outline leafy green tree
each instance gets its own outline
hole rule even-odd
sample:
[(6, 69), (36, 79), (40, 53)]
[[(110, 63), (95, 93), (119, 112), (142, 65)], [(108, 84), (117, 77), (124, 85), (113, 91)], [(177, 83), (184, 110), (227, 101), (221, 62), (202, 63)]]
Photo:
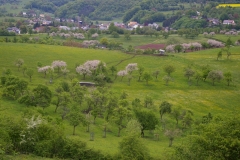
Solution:
[(105, 117), (106, 121), (109, 121), (109, 117), (111, 117), (113, 115), (114, 109), (118, 107), (119, 100), (118, 95), (117, 97), (114, 93), (110, 92), (108, 95), (108, 101), (104, 109), (105, 111)]
[(147, 85), (148, 85), (148, 83), (152, 78), (151, 74), (147, 72), (146, 71), (143, 75), (143, 80), (145, 80)]
[(129, 45), (127, 49), (128, 52), (134, 52), (134, 47), (131, 45)]
[(231, 72), (227, 72), (225, 73), (224, 74), (224, 78), (227, 82), (228, 87), (230, 84), (231, 81), (232, 83), (232, 76)]
[(100, 44), (107, 46), (109, 43), (108, 39), (104, 37), (105, 38), (100, 39)]
[(230, 45), (228, 45), (223, 49), (227, 54), (227, 58), (228, 60), (231, 55), (230, 49)]
[(175, 147), (175, 151), (173, 159), (179, 160), (186, 159), (193, 159), (197, 160), (208, 159), (216, 160), (239, 159), (235, 157), (239, 157), (239, 152), (238, 148), (240, 147), (239, 137), (240, 119), (236, 114), (232, 114), (228, 115), (215, 118), (209, 123), (203, 124), (198, 127), (191, 132), (191, 134), (187, 135), (183, 142)]
[(217, 56), (217, 60), (222, 57), (222, 50), (218, 52)]
[(5, 97), (12, 99), (16, 99), (20, 97), (27, 88), (28, 84), (26, 81), (22, 80), (21, 81), (18, 77), (12, 76), (11, 75), (6, 77), (1, 77), (1, 82), (3, 86), (3, 89), (2, 96)]
[(219, 81), (223, 78), (223, 74), (222, 71), (214, 70), (212, 71), (210, 71), (207, 78), (212, 80), (212, 85), (214, 85), (215, 81)]
[(164, 134), (166, 135), (164, 136), (167, 136), (169, 140), (169, 147), (171, 147), (173, 142), (174, 138), (180, 135), (181, 133), (182, 132), (178, 129), (169, 129), (167, 130), (166, 130)]
[(169, 77), (170, 75), (170, 74), (174, 72), (175, 71), (175, 67), (172, 65), (166, 65), (165, 67), (164, 65), (164, 70), (168, 75)]
[(160, 71), (159, 70), (155, 70), (157, 71), (153, 72), (153, 75), (156, 79), (157, 81), (158, 77), (159, 73), (160, 75)]
[(176, 125), (178, 125), (178, 123), (181, 117), (181, 108), (179, 107), (175, 107), (177, 108), (173, 108), (171, 112), (171, 116), (176, 120)]
[(113, 113), (114, 113), (112, 117), (113, 122), (117, 125), (118, 129), (118, 137), (120, 137), (121, 130), (125, 127), (125, 124), (127, 119), (131, 114), (130, 110), (127, 107), (119, 106), (115, 108)]
[(119, 158), (117, 159), (136, 160), (145, 160), (150, 159), (148, 148), (146, 147), (140, 138), (132, 135), (129, 136), (126, 137), (125, 136), (119, 144)]
[(202, 66), (202, 77), (204, 81), (206, 80), (210, 71), (211, 71), (209, 65), (204, 65), (206, 66)]
[(113, 24), (115, 23), (111, 23), (109, 26), (108, 30), (110, 33), (117, 32), (118, 28)]
[(140, 110), (135, 110), (135, 114), (138, 121), (141, 125), (142, 126), (141, 131), (141, 136), (144, 137), (144, 130), (154, 130), (156, 125), (158, 124), (158, 120), (154, 113), (150, 111)]
[(81, 123), (85, 124), (84, 123), (86, 122), (84, 122), (85, 120), (83, 116), (80, 112), (80, 111), (76, 109), (72, 109), (69, 115), (68, 114), (68, 119), (71, 126), (73, 126), (73, 135), (75, 135), (75, 128)]
[(196, 70), (195, 76), (194, 76), (197, 82), (197, 86), (198, 84), (200, 79), (201, 80), (202, 79), (202, 75), (197, 71)]
[(126, 133), (127, 131), (128, 135), (132, 135), (135, 136), (140, 137), (141, 130), (142, 126), (141, 125), (137, 120), (133, 119), (131, 120), (127, 123), (126, 129)]
[(180, 53), (183, 49), (182, 45), (178, 44), (179, 45), (175, 45), (174, 48), (175, 52), (179, 53), (179, 51)]
[(114, 37), (112, 38), (119, 38), (120, 37), (118, 33), (115, 31), (113, 31), (111, 35)]
[(112, 73), (113, 76), (115, 74), (113, 73), (117, 71), (117, 69), (115, 66), (111, 66), (110, 69)]
[(23, 76), (25, 76), (25, 73), (27, 69), (27, 67), (28, 66), (24, 65), (23, 64), (22, 69)]
[(144, 100), (144, 104), (146, 108), (151, 107), (149, 106), (153, 106), (153, 98), (150, 96), (146, 96)]
[(234, 44), (230, 37), (229, 37), (226, 42), (226, 46), (229, 46), (234, 45)]
[(168, 85), (169, 82), (174, 80), (170, 77), (171, 76), (165, 75), (163, 78), (163, 79), (166, 83), (164, 84)]
[(15, 64), (18, 68), (18, 72), (20, 68), (24, 63), (24, 60), (22, 59), (18, 59), (15, 61)]
[(144, 71), (144, 67), (140, 66), (138, 70), (139, 76), (138, 81), (141, 81), (141, 78)]
[(165, 39), (167, 39), (169, 37), (169, 33), (167, 32), (163, 32), (162, 34)]
[(195, 73), (191, 68), (187, 67), (189, 68), (185, 68), (185, 71), (184, 76), (188, 78), (189, 81), (190, 79), (190, 78), (194, 76)]
[(182, 121), (182, 129), (186, 129), (191, 127), (193, 123), (194, 120), (192, 116), (193, 116), (193, 113), (190, 111), (185, 111), (182, 116), (183, 116)]
[(127, 33), (124, 33), (124, 38), (127, 40), (131, 40), (131, 37), (129, 32), (125, 32)]
[(163, 102), (162, 102), (159, 108), (160, 110), (159, 109), (161, 120), (162, 120), (163, 115), (167, 113), (171, 113), (172, 104), (168, 103), (170, 102), (165, 101)]
[(32, 81), (32, 77), (34, 73), (35, 72), (31, 69), (27, 69), (26, 74), (29, 78), (30, 82)]
[(47, 86), (39, 84), (38, 86), (33, 89), (33, 93), (35, 98), (36, 104), (38, 106), (42, 107), (44, 109), (49, 106), (50, 106), (52, 97), (52, 93), (50, 89)]

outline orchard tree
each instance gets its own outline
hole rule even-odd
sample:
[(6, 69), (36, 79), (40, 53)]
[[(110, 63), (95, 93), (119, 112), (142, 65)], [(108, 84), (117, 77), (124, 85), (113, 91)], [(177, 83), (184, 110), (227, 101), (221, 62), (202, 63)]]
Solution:
[(153, 72), (153, 75), (156, 79), (157, 81), (158, 77), (159, 73), (160, 75), (160, 71), (159, 70), (155, 70), (157, 71)]
[(115, 66), (111, 66), (110, 69), (112, 73), (113, 76), (115, 74), (113, 73), (117, 71), (117, 69)]
[(202, 66), (202, 76), (204, 82), (207, 78), (210, 71), (211, 71), (209, 65), (204, 65), (206, 66)]
[(170, 75), (170, 74), (174, 72), (175, 71), (175, 67), (172, 65), (166, 65), (165, 67), (164, 65), (164, 70), (168, 75), (169, 77)]
[(131, 135), (135, 136), (140, 137), (140, 135), (142, 127), (140, 123), (139, 124), (138, 120), (132, 119), (127, 123), (126, 130), (126, 131), (128, 135)]
[(193, 117), (193, 113), (192, 112), (188, 110), (188, 111), (183, 112), (182, 117), (183, 117), (182, 120), (182, 129), (190, 128), (192, 126), (193, 122), (194, 121), (192, 115)]
[(130, 87), (130, 83), (133, 77), (132, 75), (128, 75), (127, 79), (128, 77), (128, 84)]
[(192, 71), (192, 69), (188, 67), (189, 68), (185, 68), (185, 71), (184, 76), (188, 78), (189, 81), (190, 79), (190, 78), (194, 76), (195, 73), (193, 69)]
[(167, 136), (169, 140), (169, 147), (173, 146), (172, 145), (172, 143), (175, 137), (179, 136), (181, 133), (182, 132), (178, 129), (170, 129), (166, 130), (164, 134), (166, 135), (164, 136)]
[(203, 79), (202, 78), (202, 76), (198, 71), (194, 74), (196, 75), (194, 76), (196, 80), (198, 86), (199, 80)]
[(23, 63), (22, 70), (23, 76), (25, 76), (25, 73), (27, 69), (27, 66), (24, 64)]
[(18, 68), (18, 72), (20, 68), (24, 63), (24, 60), (19, 58), (19, 60), (18, 58), (15, 62), (15, 64)]
[(231, 55), (230, 49), (230, 45), (227, 45), (225, 49), (223, 49), (227, 54), (227, 58), (228, 60)]
[(82, 123), (84, 126), (85, 122), (85, 119), (78, 109), (74, 108), (70, 111), (70, 114), (68, 115), (68, 119), (71, 126), (73, 126), (73, 135), (75, 135), (75, 129), (78, 125)]
[(144, 144), (141, 139), (142, 138), (137, 137), (133, 135), (129, 135), (125, 137), (124, 137), (120, 143), (119, 141), (119, 150), (120, 148), (119, 157), (117, 159), (134, 160), (145, 160), (150, 159), (149, 151), (147, 147)]
[(222, 50), (220, 50), (217, 55), (217, 60), (220, 60), (218, 59), (222, 57)]
[(149, 106), (153, 106), (154, 102), (153, 104), (153, 100), (151, 96), (146, 96), (144, 100), (144, 105), (147, 109)]
[(40, 67), (38, 68), (38, 72), (43, 73), (44, 74), (44, 78), (46, 78), (47, 72), (48, 74), (50, 70), (53, 71), (53, 68), (50, 66), (43, 66), (45, 67)]
[(117, 73), (117, 75), (121, 77), (122, 77), (121, 80), (122, 82), (123, 77), (127, 75), (129, 73), (125, 70), (122, 70)]
[(33, 92), (36, 103), (36, 105), (42, 107), (44, 109), (49, 106), (50, 106), (52, 95), (52, 93), (50, 89), (46, 86), (39, 84), (38, 86), (33, 89)]
[(67, 75), (70, 71), (66, 68), (62, 68), (61, 71), (64, 77), (65, 79)]
[(87, 67), (83, 65), (81, 65), (76, 68), (76, 72), (80, 74), (81, 75), (83, 75), (83, 80), (85, 80), (86, 75), (91, 75), (92, 74), (91, 70)]
[(119, 106), (115, 108), (113, 112), (114, 113), (112, 117), (113, 122), (117, 125), (118, 129), (118, 137), (120, 137), (121, 130), (124, 128), (125, 128), (126, 122), (127, 118), (131, 116), (131, 112), (130, 111), (127, 107)]
[(168, 103), (170, 102), (165, 101), (163, 102), (162, 102), (159, 108), (160, 110), (159, 111), (161, 119), (162, 120), (163, 115), (167, 113), (169, 113), (170, 115), (172, 108), (171, 110), (172, 104)]
[(125, 32), (127, 33), (124, 33), (124, 38), (127, 40), (131, 40), (131, 36), (129, 32)]
[(163, 77), (163, 81), (164, 80), (166, 85), (168, 85), (169, 82), (174, 80), (170, 77), (171, 76), (166, 75)]
[(183, 49), (182, 45), (178, 44), (180, 45), (175, 45), (174, 50), (174, 51), (178, 53), (182, 51)]
[(150, 111), (140, 110), (135, 110), (135, 114), (138, 121), (141, 125), (142, 126), (141, 131), (141, 136), (144, 137), (144, 130), (154, 130), (156, 125), (158, 124), (158, 120), (154, 113)]
[(231, 72), (227, 72), (225, 73), (224, 74), (224, 78), (227, 82), (228, 87), (230, 84), (231, 81), (232, 83), (232, 76)]
[(31, 82), (33, 74), (34, 74), (34, 71), (31, 69), (27, 69), (26, 74), (29, 78), (30, 82)]
[(143, 80), (145, 80), (147, 85), (148, 85), (148, 83), (152, 78), (151, 74), (147, 72), (146, 71), (143, 75)]
[(57, 68), (58, 72), (59, 75), (61, 69), (66, 68), (67, 65), (66, 62), (58, 60), (54, 61), (53, 61), (51, 66), (54, 68)]
[(3, 77), (1, 77), (1, 83), (3, 87), (2, 96), (5, 97), (12, 99), (16, 99), (20, 97), (27, 88), (28, 83), (26, 81), (22, 80), (17, 77), (13, 76), (9, 75), (11, 76)]
[(70, 110), (70, 106), (71, 102), (72, 102), (70, 97), (69, 94), (70, 93), (64, 92), (61, 94), (61, 103), (59, 104), (60, 110), (60, 114), (63, 121), (68, 114), (69, 114)]
[(137, 65), (137, 63), (131, 63), (127, 65), (125, 69), (130, 75), (131, 75), (134, 70), (138, 70)]
[(144, 67), (140, 66), (138, 70), (139, 76), (138, 81), (141, 81), (141, 78), (144, 71)]
[(171, 116), (176, 120), (176, 125), (178, 125), (179, 120), (181, 117), (181, 108), (179, 107), (175, 107), (177, 108), (173, 108), (171, 112)]
[(215, 81), (219, 81), (223, 78), (223, 74), (222, 71), (216, 70), (212, 70), (214, 71), (210, 71), (208, 74), (208, 77), (207, 78), (212, 80), (212, 84), (213, 86)]
[(72, 81), (74, 81), (72, 80), (76, 78), (76, 74), (74, 73), (70, 73), (69, 75), (68, 73), (68, 78)]

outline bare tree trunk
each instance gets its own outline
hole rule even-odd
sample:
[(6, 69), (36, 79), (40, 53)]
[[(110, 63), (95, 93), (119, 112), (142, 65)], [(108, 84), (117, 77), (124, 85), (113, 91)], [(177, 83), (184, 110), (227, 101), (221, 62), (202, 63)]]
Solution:
[(75, 135), (75, 127), (77, 126), (74, 126), (73, 131), (73, 135)]
[(173, 146), (172, 145), (173, 139), (171, 137), (169, 140), (169, 147)]
[(120, 137), (120, 133), (121, 129), (119, 126), (118, 131), (118, 137)]

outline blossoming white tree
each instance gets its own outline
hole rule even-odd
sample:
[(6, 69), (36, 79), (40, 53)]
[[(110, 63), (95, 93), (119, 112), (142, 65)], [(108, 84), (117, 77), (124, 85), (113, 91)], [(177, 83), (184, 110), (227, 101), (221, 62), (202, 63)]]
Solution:
[(92, 73), (90, 69), (88, 69), (90, 68), (83, 65), (81, 65), (76, 68), (76, 72), (80, 74), (81, 75), (83, 75), (83, 79), (85, 79), (86, 75), (91, 75)]
[(131, 75), (134, 70), (138, 70), (137, 63), (131, 63), (126, 66), (126, 71)]
[(23, 59), (18, 59), (15, 61), (15, 64), (18, 68), (18, 72), (19, 70), (19, 68), (23, 65), (24, 61)]
[(59, 74), (60, 72), (60, 70), (64, 68), (66, 68), (67, 65), (66, 62), (58, 60), (52, 62), (52, 66), (53, 68), (57, 68), (58, 72)]
[(45, 67), (40, 67), (38, 68), (38, 72), (43, 73), (44, 73), (44, 78), (46, 78), (46, 76), (50, 69), (51, 70), (53, 71), (54, 69), (50, 66), (43, 66)]
[(168, 45), (166, 48), (167, 53), (168, 52), (172, 52), (170, 53), (174, 52), (174, 49), (175, 45)]
[(214, 40), (210, 39), (206, 42), (212, 47), (224, 47), (224, 44), (221, 42)]
[(123, 77), (127, 75), (129, 73), (125, 70), (122, 70), (117, 73), (117, 75), (121, 77), (122, 77), (121, 80), (122, 82)]

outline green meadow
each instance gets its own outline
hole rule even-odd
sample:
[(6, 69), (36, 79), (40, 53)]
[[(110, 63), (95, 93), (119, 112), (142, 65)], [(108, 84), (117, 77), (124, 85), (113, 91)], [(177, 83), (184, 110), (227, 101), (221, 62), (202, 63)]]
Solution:
[[(143, 103), (145, 96), (151, 96), (154, 101), (154, 106), (150, 109), (155, 112), (159, 119), (159, 105), (164, 101), (168, 101), (175, 107), (179, 107), (190, 110), (194, 113), (194, 118), (196, 121), (210, 112), (214, 116), (235, 112), (239, 112), (240, 92), (240, 47), (233, 47), (230, 49), (232, 54), (228, 60), (225, 52), (223, 57), (217, 61), (217, 54), (220, 49), (211, 49), (188, 53), (168, 54), (168, 56), (154, 56), (126, 54), (118, 51), (113, 51), (97, 49), (87, 49), (59, 46), (43, 45), (39, 44), (9, 43), (0, 43), (0, 68), (1, 72), (4, 68), (12, 70), (12, 74), (28, 81), (28, 77), (23, 76), (22, 72), (18, 70), (14, 63), (17, 58), (22, 58), (27, 68), (31, 68), (35, 71), (31, 82), (29, 82), (29, 87), (34, 87), (38, 84), (46, 84), (52, 91), (56, 84), (62, 81), (70, 82), (69, 78), (60, 77), (55, 75), (53, 79), (53, 84), (49, 84), (49, 77), (43, 78), (42, 74), (37, 72), (37, 63), (40, 62), (44, 65), (51, 65), (52, 61), (57, 60), (61, 60), (66, 62), (71, 73), (75, 73), (76, 64), (82, 64), (88, 60), (100, 60), (106, 63), (106, 67), (116, 66), (117, 70), (124, 70), (127, 64), (132, 63), (136, 63), (140, 66), (144, 67), (147, 72), (151, 73), (157, 70), (161, 71), (157, 79), (153, 78), (147, 85), (145, 81), (138, 82), (138, 72), (134, 71), (132, 75), (133, 77), (129, 86), (127, 76), (122, 79), (119, 77), (110, 84), (112, 90), (120, 94), (124, 91), (128, 94), (128, 100), (130, 104), (135, 98), (139, 98)], [(86, 132), (86, 128), (82, 126), (77, 126), (76, 131), (76, 135), (80, 140), (85, 141), (90, 148), (99, 149), (104, 153), (113, 154), (117, 153), (118, 149), (118, 144), (126, 133), (123, 128), (122, 137), (117, 137), (117, 128), (113, 125), (108, 126), (111, 131), (107, 133), (107, 138), (102, 138), (103, 133), (102, 129), (104, 120), (101, 118), (96, 118), (96, 124), (91, 126), (95, 134), (94, 141), (89, 141), (89, 133)], [(212, 86), (212, 82), (207, 79), (206, 82), (200, 81), (198, 85), (193, 77), (190, 82), (184, 76), (184, 68), (190, 66), (196, 71), (200, 72), (203, 65), (209, 65), (212, 70), (220, 70), (224, 72), (230, 71), (233, 77), (233, 81), (229, 87), (224, 79)], [(143, 140), (146, 145), (149, 149), (150, 155), (156, 158), (163, 159), (166, 154), (170, 154), (172, 150), (168, 145), (168, 139), (162, 134), (159, 141), (154, 141), (152, 132), (146, 130), (146, 136)], [(0, 113), (12, 116), (20, 116), (25, 112), (31, 110), (34, 114), (39, 114), (43, 112), (41, 108), (32, 108), (21, 105), (14, 101), (0, 99), (0, 107), (4, 109)], [(162, 68), (168, 64), (173, 65), (177, 70), (171, 74), (174, 80), (167, 85), (162, 79), (166, 74)], [(50, 106), (44, 110), (44, 115), (54, 118), (61, 117), (56, 113), (54, 113), (54, 106)], [(63, 121), (66, 136), (72, 136), (72, 128), (67, 121)], [(170, 116), (164, 115), (168, 122), (175, 122)], [(173, 143), (176, 144), (181, 143), (181, 137), (177, 137)], [(78, 75), (77, 78), (82, 82), (82, 76)], [(92, 81), (91, 77), (87, 77), (86, 81)], [(110, 77), (114, 79), (115, 75)]]

